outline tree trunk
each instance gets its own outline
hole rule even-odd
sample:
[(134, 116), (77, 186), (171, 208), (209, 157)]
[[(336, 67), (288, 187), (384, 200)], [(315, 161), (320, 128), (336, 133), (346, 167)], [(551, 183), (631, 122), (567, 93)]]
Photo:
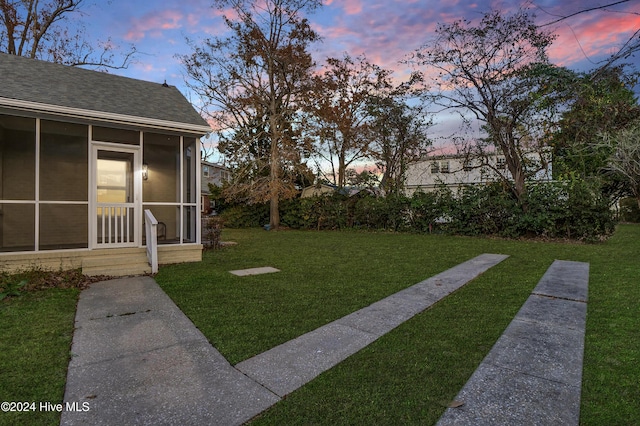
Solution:
[(279, 199), (277, 195), (271, 197), (270, 204), (270, 221), (269, 228), (272, 230), (278, 230), (280, 222), (279, 207)]
[(270, 229), (274, 230), (278, 229), (280, 223), (279, 206), (279, 188), (280, 180), (279, 137), (279, 133), (277, 129), (276, 118), (270, 118), (271, 134), (270, 171), (269, 187), (270, 211)]

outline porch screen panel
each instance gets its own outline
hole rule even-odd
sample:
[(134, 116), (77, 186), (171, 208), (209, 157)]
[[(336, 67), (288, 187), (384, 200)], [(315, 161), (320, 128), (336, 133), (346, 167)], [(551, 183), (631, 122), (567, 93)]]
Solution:
[(189, 138), (185, 137), (183, 142), (184, 146), (183, 151), (183, 163), (184, 167), (183, 184), (183, 202), (195, 205), (197, 201), (196, 197), (200, 195), (196, 191), (196, 181), (197, 173), (199, 173), (199, 168), (197, 162), (197, 147), (195, 138)]
[(35, 250), (35, 204), (0, 204), (0, 252), (25, 251), (31, 251)]
[(41, 120), (40, 161), (40, 201), (88, 201), (88, 126), (75, 124)]
[(196, 206), (192, 206), (188, 207), (183, 207), (183, 234), (182, 243), (196, 243), (196, 221), (200, 217), (196, 214), (198, 213)]
[(144, 202), (153, 202), (180, 203), (180, 138), (176, 136), (151, 133), (144, 133), (143, 164), (146, 165), (148, 172), (147, 179), (143, 181), (143, 196)]
[[(158, 244), (172, 244), (179, 243), (180, 210), (179, 206), (146, 205), (145, 205), (143, 205), (143, 211), (149, 209), (159, 223), (158, 228)], [(146, 227), (143, 227), (143, 232), (145, 243), (146, 241)]]
[(40, 204), (40, 223), (39, 250), (86, 248), (88, 247), (88, 205), (49, 204)]
[(35, 200), (36, 131), (36, 119), (18, 117), (0, 114), (0, 200)]

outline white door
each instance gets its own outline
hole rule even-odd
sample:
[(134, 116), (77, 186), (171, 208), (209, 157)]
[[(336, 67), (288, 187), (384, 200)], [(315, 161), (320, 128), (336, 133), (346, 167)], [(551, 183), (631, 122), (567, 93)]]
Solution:
[(91, 211), (96, 213), (92, 221), (94, 248), (129, 247), (138, 245), (139, 223), (139, 189), (141, 185), (138, 181), (140, 177), (137, 168), (139, 154), (138, 150), (114, 148), (110, 147), (94, 146), (92, 152), (94, 169), (93, 184), (94, 190), (92, 195), (94, 207)]

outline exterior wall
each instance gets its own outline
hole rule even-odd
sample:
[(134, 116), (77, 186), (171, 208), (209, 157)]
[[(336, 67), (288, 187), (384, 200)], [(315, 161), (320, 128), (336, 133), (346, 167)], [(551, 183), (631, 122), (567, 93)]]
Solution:
[[(464, 186), (497, 181), (501, 177), (489, 166), (482, 167), (473, 163), (466, 163), (462, 157), (456, 156), (439, 156), (428, 158), (410, 165), (407, 170), (407, 177), (405, 185), (405, 193), (410, 196), (416, 191), (432, 191), (442, 185), (457, 190)], [(538, 172), (532, 179), (538, 181), (552, 181), (552, 167), (550, 162), (546, 169)], [(497, 155), (488, 159), (492, 166), (502, 173), (509, 174), (505, 169), (504, 157)], [(535, 159), (535, 154), (531, 154), (531, 160)]]
[(201, 198), (202, 214), (205, 215), (209, 214), (216, 208), (212, 204), (209, 198), (210, 193), (209, 188), (209, 184), (220, 187), (227, 181), (231, 179), (230, 171), (225, 167), (219, 164), (202, 161), (201, 164)]
[[(10, 273), (28, 269), (39, 268), (47, 270), (57, 270), (80, 269), (87, 275), (97, 275), (120, 276), (150, 273), (151, 269), (147, 261), (145, 248), (125, 248), (119, 249), (76, 250), (3, 254), (0, 258), (0, 270)], [(198, 244), (190, 245), (166, 245), (158, 248), (159, 264), (169, 264), (193, 262), (198, 262), (202, 260), (202, 245)]]
[(318, 186), (315, 185), (304, 188), (301, 193), (301, 198), (306, 198), (311, 197), (331, 194), (335, 192), (337, 188), (322, 184)]

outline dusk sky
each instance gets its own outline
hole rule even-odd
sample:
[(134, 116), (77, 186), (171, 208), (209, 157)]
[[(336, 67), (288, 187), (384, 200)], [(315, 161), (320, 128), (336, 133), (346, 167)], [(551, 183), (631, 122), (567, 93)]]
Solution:
[[(396, 77), (402, 77), (405, 71), (399, 61), (425, 43), (433, 34), (438, 22), (450, 22), (459, 18), (476, 19), (483, 13), (494, 9), (509, 11), (524, 5), (535, 11), (539, 24), (548, 23), (579, 11), (611, 3), (616, 0), (535, 0), (531, 2), (513, 1), (478, 0), (471, 2), (463, 0), (428, 1), (422, 0), (326, 0), (322, 8), (308, 17), (314, 27), (323, 38), (323, 42), (313, 47), (313, 55), (320, 65), (328, 56), (341, 57), (345, 51), (354, 57), (364, 53), (369, 60), (383, 67), (396, 70)], [(175, 55), (189, 53), (186, 37), (196, 40), (220, 34), (225, 30), (220, 11), (211, 7), (211, 0), (97, 0), (92, 4), (88, 2), (83, 19), (88, 33), (101, 40), (110, 36), (115, 43), (123, 45), (134, 44), (140, 53), (128, 69), (110, 71), (115, 74), (174, 85), (186, 94), (182, 67)], [(590, 69), (618, 49), (640, 26), (640, 0), (633, 0), (610, 8), (576, 15), (559, 23), (547, 27), (559, 36), (549, 52), (552, 63), (576, 69)]]

